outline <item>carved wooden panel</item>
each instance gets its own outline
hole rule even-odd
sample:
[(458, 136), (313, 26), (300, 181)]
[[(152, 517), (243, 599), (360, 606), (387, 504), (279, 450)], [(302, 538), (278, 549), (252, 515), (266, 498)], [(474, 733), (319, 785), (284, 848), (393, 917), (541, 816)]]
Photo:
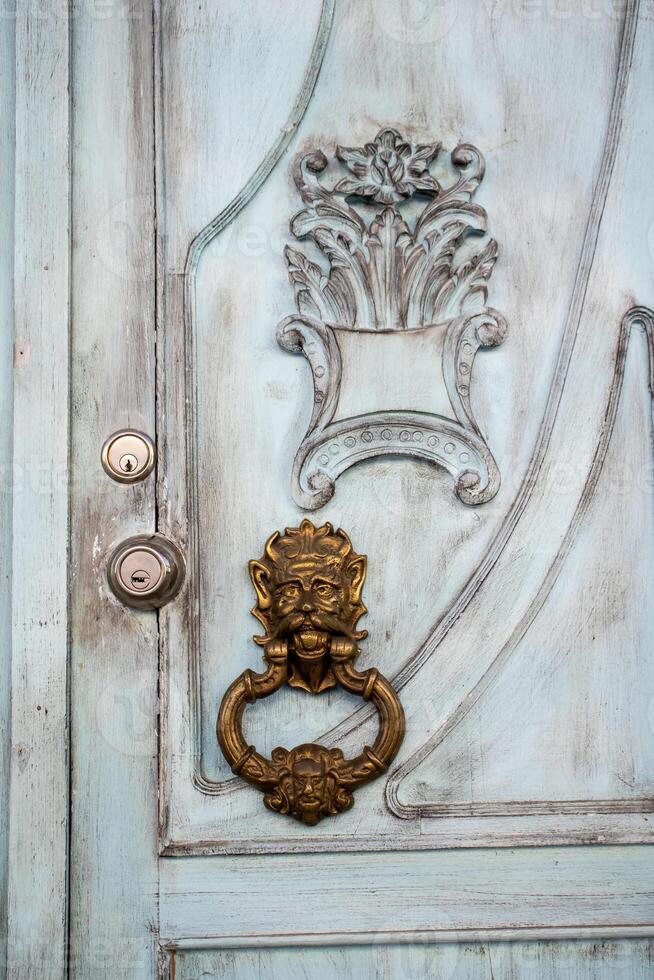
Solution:
[[(501, 315), (486, 305), (487, 285), (497, 257), (497, 242), (492, 239), (473, 247), (469, 240), (486, 232), (486, 212), (470, 202), (484, 174), (484, 158), (474, 146), (463, 143), (451, 151), (451, 166), (457, 176), (445, 187), (429, 169), (441, 150), (440, 142), (414, 146), (388, 127), (361, 148), (336, 147), (336, 156), (351, 172), (328, 191), (318, 177), (329, 165), (323, 150), (315, 150), (300, 159), (293, 177), (306, 207), (291, 220), (290, 231), (297, 240), (311, 239), (324, 264), (313, 262), (303, 249), (285, 247), (290, 280), (295, 284), (298, 313), (284, 318), (277, 328), (281, 348), (306, 355), (313, 374), (314, 404), (311, 420), (294, 461), (292, 492), (297, 505), (311, 510), (324, 505), (335, 492), (335, 480), (353, 464), (382, 456), (407, 456), (441, 465), (454, 477), (458, 497), (469, 505), (490, 501), (499, 488), (500, 474), (472, 412), (470, 390), (474, 358), (478, 348), (498, 346), (504, 339), (507, 325)], [(376, 335), (382, 356), (390, 341), (408, 331), (420, 331), (424, 344), (413, 346), (416, 359), (427, 356), (434, 378), (433, 387), (446, 386), (441, 413), (415, 411), (410, 384), (403, 392), (403, 410), (385, 403), (385, 410), (348, 415), (341, 402), (341, 387), (351, 375), (364, 403), (376, 388), (361, 385), (360, 374), (365, 348), (347, 361), (348, 333)], [(414, 204), (414, 221), (399, 205)], [(408, 352), (395, 347), (396, 357), (407, 359)], [(409, 360), (408, 372), (411, 377), (418, 367)], [(421, 195), (428, 199), (415, 208)]]
[[(397, 37), (388, 5), (325, 2), (254, 10), (248, 51), (273, 28), (288, 37), (287, 51), (263, 44), (251, 84), (242, 81), (238, 38), (222, 58), (214, 57), (230, 6), (208, 12), (184, 3), (167, 6), (163, 20), (158, 94), (160, 265), (160, 524), (189, 554), (188, 586), (180, 602), (162, 612), (161, 839), (166, 853), (314, 850), (338, 850), (648, 840), (654, 783), (652, 624), (647, 609), (654, 584), (651, 463), (652, 313), (651, 264), (643, 260), (652, 210), (641, 200), (650, 179), (642, 144), (653, 125), (646, 106), (648, 23), (630, 1), (619, 19), (512, 18), (511, 31), (491, 30), (474, 3), (462, 3), (451, 31), (437, 43)], [(220, 698), (254, 655), (247, 562), (273, 528), (295, 527), (317, 505), (320, 519), (347, 528), (368, 560), (369, 658), (397, 687), (407, 716), (406, 738), (389, 775), (359, 790), (356, 807), (317, 827), (304, 827), (263, 810), (257, 792), (233, 777), (217, 746), (214, 727)], [(315, 698), (281, 691), (246, 719), (246, 738), (267, 752), (311, 739), (353, 753), (375, 734), (372, 713), (340, 690)], [(441, 260), (416, 304), (399, 302), (397, 286), (430, 249), (418, 242), (420, 223), (440, 199), (434, 185), (454, 188)], [(391, 151), (405, 160), (404, 177), (383, 172)], [(343, 272), (358, 247), (368, 262)], [(485, 303), (492, 268), (492, 308)]]

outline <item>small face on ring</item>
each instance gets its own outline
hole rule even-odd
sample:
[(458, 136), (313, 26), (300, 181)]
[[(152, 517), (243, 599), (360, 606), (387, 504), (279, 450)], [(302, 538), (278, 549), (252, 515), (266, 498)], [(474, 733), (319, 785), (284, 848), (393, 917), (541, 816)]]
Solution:
[(309, 758), (302, 758), (295, 761), (291, 769), (293, 792), (293, 802), (295, 809), (301, 812), (305, 821), (313, 815), (317, 815), (326, 801), (326, 794), (327, 790), (325, 766), (322, 760)]
[(307, 743), (290, 750), (279, 747), (272, 752), (272, 762), (278, 769), (278, 784), (263, 800), (269, 809), (289, 815), (309, 826), (317, 824), (323, 817), (336, 814), (352, 805), (353, 801), (352, 794), (342, 783), (340, 770), (344, 763), (343, 753), (337, 749), (328, 749), (317, 744)]

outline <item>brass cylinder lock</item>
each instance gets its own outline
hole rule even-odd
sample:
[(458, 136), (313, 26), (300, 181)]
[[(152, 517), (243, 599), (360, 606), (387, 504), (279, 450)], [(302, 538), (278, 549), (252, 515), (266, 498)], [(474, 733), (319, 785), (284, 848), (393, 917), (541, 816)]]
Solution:
[(104, 470), (115, 481), (123, 483), (134, 483), (144, 480), (153, 470), (156, 457), (155, 446), (151, 438), (144, 433), (135, 430), (125, 429), (114, 433), (106, 440), (102, 448), (101, 459)]
[(179, 549), (174, 543), (160, 535), (138, 535), (124, 541), (112, 553), (108, 568), (108, 580), (113, 593), (126, 605), (142, 609), (152, 609), (160, 607), (173, 599), (178, 593), (184, 581), (185, 565), (183, 557)]

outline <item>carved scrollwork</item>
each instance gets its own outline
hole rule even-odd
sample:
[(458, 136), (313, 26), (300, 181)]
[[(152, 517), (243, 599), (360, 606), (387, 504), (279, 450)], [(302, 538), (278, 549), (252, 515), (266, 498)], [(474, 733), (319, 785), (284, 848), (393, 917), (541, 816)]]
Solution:
[[(263, 645), (267, 670), (260, 674), (247, 669), (233, 682), (222, 700), (217, 723), (217, 738), (233, 772), (263, 791), (267, 808), (311, 826), (352, 806), (354, 789), (384, 772), (396, 754), (404, 734), (404, 712), (392, 687), (375, 667), (359, 673), (352, 664), (359, 653), (358, 642), (368, 634), (355, 628), (365, 609), (360, 597), (366, 570), (366, 557), (354, 553), (347, 534), (326, 524), (318, 528), (305, 519), (299, 528), (287, 529), (283, 537), (276, 531), (268, 540), (262, 560), (250, 562), (250, 574), (258, 600), (253, 612), (265, 628), (265, 635), (254, 640)], [(380, 717), (379, 733), (372, 747), (366, 746), (358, 756), (348, 760), (340, 749), (309, 743), (290, 749), (276, 747), (269, 760), (246, 742), (241, 728), (245, 705), (274, 694), (285, 683), (315, 695), (337, 685), (375, 705)]]
[[(296, 289), (297, 313), (282, 319), (277, 338), (282, 349), (307, 356), (313, 373), (314, 405), (310, 424), (296, 455), (291, 482), (297, 504), (310, 510), (322, 506), (333, 494), (338, 476), (357, 461), (389, 453), (421, 457), (445, 468), (454, 476), (457, 495), (467, 504), (480, 504), (492, 498), (500, 487), (500, 474), (471, 409), (470, 388), (474, 357), (480, 347), (496, 347), (504, 340), (507, 325), (499, 312), (486, 306), (488, 282), (497, 257), (497, 244), (492, 238), (473, 250), (468, 239), (486, 234), (486, 212), (470, 201), (484, 175), (484, 159), (475, 147), (463, 143), (450, 154), (458, 178), (446, 188), (428, 170), (440, 151), (440, 143), (414, 146), (393, 129), (386, 129), (362, 148), (336, 147), (336, 158), (352, 172), (328, 191), (317, 178), (328, 168), (328, 158), (316, 150), (299, 161), (295, 181), (306, 208), (291, 220), (291, 231), (297, 240), (311, 240), (326, 261), (327, 269), (290, 245), (285, 251), (289, 276)], [(442, 371), (453, 417), (405, 410), (374, 413), (336, 421), (343, 367), (338, 338), (341, 331), (384, 332), (427, 330), (443, 336)], [(412, 221), (401, 214), (400, 207), (413, 197), (428, 198), (422, 210)], [(382, 206), (370, 213), (372, 203)]]

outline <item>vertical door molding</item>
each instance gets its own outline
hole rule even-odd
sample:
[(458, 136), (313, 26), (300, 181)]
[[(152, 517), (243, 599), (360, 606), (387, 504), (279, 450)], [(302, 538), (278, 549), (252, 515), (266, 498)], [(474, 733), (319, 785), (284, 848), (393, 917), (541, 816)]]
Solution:
[[(13, 244), (14, 118), (11, 108), (14, 104), (14, 21), (7, 18), (0, 20), (0, 103), (7, 108), (1, 117), (0, 156), (0, 364), (2, 397), (0, 401), (0, 470), (3, 480), (3, 491), (0, 496), (0, 648), (4, 654), (0, 659), (0, 771), (8, 774), (10, 763), (10, 736), (11, 630), (11, 538), (12, 496), (7, 490), (11, 478), (13, 397), (12, 358), (13, 336)], [(8, 825), (8, 777), (0, 781), (0, 963), (4, 964), (6, 954)]]
[(70, 977), (84, 980), (92, 976), (153, 977), (156, 969), (157, 897), (157, 794), (158, 628), (156, 611), (128, 609), (111, 593), (107, 581), (107, 563), (114, 548), (128, 537), (155, 531), (155, 474), (131, 486), (113, 481), (104, 471), (99, 458), (104, 439), (119, 428), (135, 428), (155, 439), (155, 192), (153, 94), (153, 4), (112, 4), (102, 17), (89, 4), (81, 4), (72, 22), (72, 97), (75, 144), (72, 160), (72, 299), (71, 388), (75, 403), (70, 435), (76, 477), (71, 492), (71, 552), (74, 575), (71, 592), (71, 774)]
[(67, 697), (68, 683), (68, 495), (69, 473), (69, 214), (70, 202), (69, 29), (67, 16), (50, 4), (42, 14), (31, 16), (27, 7), (18, 7), (15, 17), (15, 149), (14, 245), (14, 378), (12, 521), (12, 590), (11, 747), (9, 812), (7, 976), (62, 977), (66, 970), (68, 804), (69, 797)]

